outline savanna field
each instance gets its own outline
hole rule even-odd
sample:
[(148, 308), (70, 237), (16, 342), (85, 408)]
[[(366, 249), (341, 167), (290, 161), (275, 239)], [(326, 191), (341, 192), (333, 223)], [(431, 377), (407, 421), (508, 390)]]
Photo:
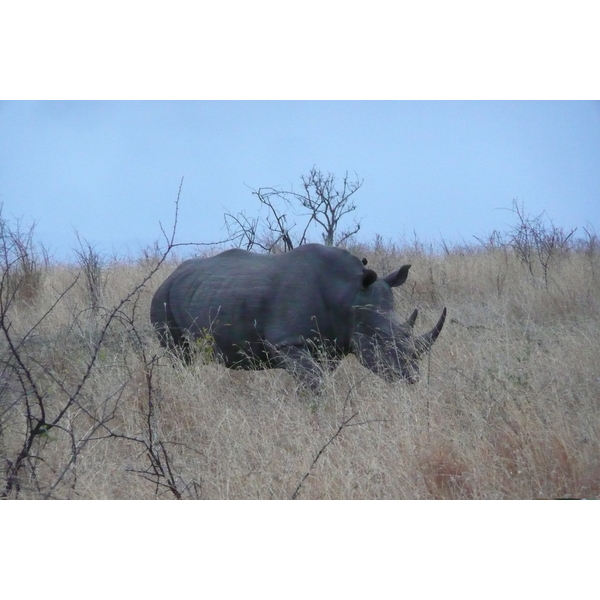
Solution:
[(596, 234), (567, 238), (546, 230), (541, 238), (494, 234), (471, 245), (445, 246), (436, 251), (416, 241), (397, 244), (381, 240), (345, 246), (382, 276), (408, 263), (412, 265), (407, 283), (394, 290), (398, 318), (403, 321), (418, 307), (417, 333), (431, 329), (445, 306), (449, 315), (441, 335), (421, 364), (421, 380), (414, 385), (386, 382), (347, 356), (336, 371), (325, 375), (321, 394), (315, 396), (284, 371), (231, 371), (216, 362), (209, 344), (199, 343), (191, 366), (161, 347), (148, 318), (152, 294), (182, 259), (150, 252), (126, 260), (101, 257), (82, 243), (76, 261), (62, 265), (37, 251), (32, 240), (4, 224), (0, 292), (0, 496), (11, 499), (175, 499), (532, 499), (600, 497), (600, 247)]

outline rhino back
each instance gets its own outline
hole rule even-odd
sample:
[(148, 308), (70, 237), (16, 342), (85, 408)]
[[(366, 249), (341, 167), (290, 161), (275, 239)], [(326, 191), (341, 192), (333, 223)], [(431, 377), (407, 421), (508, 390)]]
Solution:
[(210, 331), (221, 348), (257, 343), (263, 338), (275, 346), (302, 344), (302, 338), (314, 337), (318, 332), (322, 337), (346, 346), (350, 343), (353, 325), (353, 300), (361, 288), (362, 264), (357, 258), (342, 250), (315, 245), (306, 245), (283, 255), (260, 255), (236, 249), (205, 259), (193, 259), (182, 264), (165, 283), (168, 287), (167, 302), (170, 313), (178, 326), (197, 335), (203, 331)]

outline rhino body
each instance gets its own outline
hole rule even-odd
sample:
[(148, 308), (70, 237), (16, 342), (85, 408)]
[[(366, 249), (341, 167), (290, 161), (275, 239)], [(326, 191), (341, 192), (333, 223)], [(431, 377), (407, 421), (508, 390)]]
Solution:
[(407, 280), (409, 264), (381, 279), (365, 263), (345, 250), (316, 244), (306, 244), (284, 254), (262, 255), (239, 249), (232, 249), (209, 258), (198, 258), (185, 261), (168, 277), (155, 293), (151, 306), (151, 321), (158, 330), (163, 346), (190, 346), (190, 341), (200, 338), (211, 341), (226, 366), (233, 368), (285, 368), (314, 387), (320, 377), (319, 364), (332, 367), (347, 354), (354, 353), (365, 366), (389, 380), (405, 379), (413, 383), (418, 375), (417, 360), (437, 338), (444, 324), (446, 308), (433, 330), (416, 338), (412, 333), (417, 311), (403, 324), (394, 318), (392, 289)]

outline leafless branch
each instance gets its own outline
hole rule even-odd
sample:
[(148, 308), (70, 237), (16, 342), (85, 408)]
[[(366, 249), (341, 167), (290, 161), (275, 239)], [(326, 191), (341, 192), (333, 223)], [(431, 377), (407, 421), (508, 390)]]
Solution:
[[(261, 207), (266, 207), (267, 215), (262, 218), (248, 218), (244, 212), (236, 216), (228, 212), (225, 216), (225, 223), (230, 236), (238, 241), (238, 245), (247, 249), (258, 248), (267, 252), (288, 251), (298, 246), (308, 243), (308, 233), (315, 225), (322, 229), (322, 241), (327, 245), (341, 245), (360, 230), (360, 223), (354, 220), (354, 225), (344, 230), (340, 229), (341, 222), (347, 214), (356, 210), (353, 196), (362, 187), (363, 181), (358, 178), (351, 180), (347, 172), (342, 180), (340, 189), (334, 175), (330, 173), (325, 174), (313, 166), (309, 174), (301, 177), (303, 193), (276, 187), (262, 187), (251, 192), (258, 198)], [(292, 234), (297, 224), (291, 215), (302, 218), (304, 222), (299, 235)]]
[[(1, 497), (18, 496), (22, 487), (22, 472), (27, 469), (27, 478), (41, 497), (50, 498), (69, 472), (73, 474), (72, 490), (77, 480), (76, 465), (85, 446), (103, 431), (118, 437), (111, 427), (125, 390), (127, 382), (101, 400), (91, 403), (85, 397), (84, 391), (97, 364), (107, 336), (114, 323), (120, 321), (127, 324), (129, 332), (141, 342), (134, 320), (138, 301), (143, 290), (174, 248), (181, 188), (180, 184), (175, 206), (175, 217), (172, 231), (168, 235), (161, 224), (161, 231), (166, 242), (166, 248), (141, 280), (112, 308), (102, 308), (97, 294), (91, 304), (102, 322), (91, 346), (81, 376), (69, 386), (52, 365), (30, 353), (28, 339), (38, 336), (38, 330), (77, 282), (77, 278), (63, 291), (37, 321), (24, 332), (14, 332), (10, 318), (12, 307), (16, 297), (14, 285), (9, 287), (10, 271), (20, 263), (8, 255), (9, 246), (5, 245), (5, 257), (12, 259), (5, 262), (0, 283), (0, 338), (4, 343), (3, 351), (0, 355), (0, 365), (3, 375), (9, 375), (18, 387), (13, 390), (18, 400), (9, 404), (8, 411), (22, 402), (24, 419), (22, 441), (14, 456), (5, 457), (5, 478), (4, 489), (0, 491)], [(147, 384), (147, 423), (145, 435), (141, 435), (138, 440), (149, 453), (150, 463), (149, 470), (155, 474), (154, 483), (166, 486), (176, 497), (181, 497), (178, 481), (165, 442), (155, 433), (156, 407), (152, 378), (157, 356), (148, 356), (143, 344), (139, 343)], [(62, 466), (55, 468), (48, 465), (53, 475), (53, 480), (42, 485), (38, 477), (38, 466), (46, 462), (42, 451), (49, 434), (53, 431), (64, 433), (70, 441), (71, 455)], [(97, 255), (90, 244), (79, 238), (81, 264), (92, 269), (98, 266)], [(78, 415), (85, 415), (89, 423), (82, 432), (76, 433), (73, 423)], [(5, 243), (16, 232), (3, 229)], [(88, 285), (97, 284), (97, 280), (88, 278)], [(47, 390), (48, 386), (54, 390), (52, 397)], [(127, 316), (126, 306), (130, 307), (131, 316)], [(2, 420), (6, 412), (3, 407)]]
[(342, 420), (335, 433), (331, 437), (320, 449), (313, 460), (310, 467), (301, 480), (291, 497), (292, 500), (297, 499), (303, 484), (308, 477), (310, 476), (311, 472), (316, 465), (322, 455), (327, 448), (342, 432), (359, 413), (357, 411), (347, 418)]

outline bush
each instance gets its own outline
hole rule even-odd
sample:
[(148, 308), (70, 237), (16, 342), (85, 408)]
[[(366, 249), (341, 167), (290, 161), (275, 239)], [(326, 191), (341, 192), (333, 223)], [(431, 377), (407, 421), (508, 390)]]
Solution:
[(34, 237), (35, 223), (24, 229), (20, 219), (12, 224), (2, 216), (2, 208), (0, 204), (0, 293), (3, 302), (23, 300), (31, 302), (36, 298), (42, 286), (44, 272), (49, 262), (49, 258), (44, 248), (38, 248), (34, 243)]

